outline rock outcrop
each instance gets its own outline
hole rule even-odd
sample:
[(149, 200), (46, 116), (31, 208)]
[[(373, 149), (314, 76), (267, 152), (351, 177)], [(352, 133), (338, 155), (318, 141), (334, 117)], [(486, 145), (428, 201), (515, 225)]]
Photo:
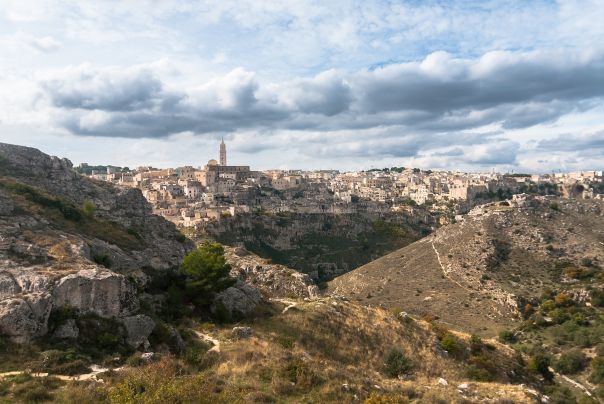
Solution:
[[(88, 179), (75, 173), (69, 160), (49, 156), (35, 149), (0, 143), (0, 333), (18, 342), (25, 342), (48, 333), (48, 321), (51, 311), (66, 308), (77, 312), (122, 321), (128, 333), (128, 343), (133, 346), (143, 344), (153, 328), (151, 318), (137, 316), (139, 305), (136, 287), (143, 287), (156, 276), (176, 269), (184, 257), (195, 245), (189, 240), (182, 241), (175, 226), (161, 217), (152, 214), (151, 208), (138, 189), (122, 188)], [(77, 338), (78, 331), (69, 322), (52, 331), (57, 338)]]
[(242, 248), (238, 248), (226, 247), (225, 252), (228, 262), (232, 266), (231, 275), (257, 289), (267, 298), (282, 297), (289, 297), (312, 298), (317, 297), (319, 293), (318, 288), (308, 274), (301, 273), (297, 271), (282, 265), (268, 263), (268, 261), (248, 252)]
[(154, 321), (148, 316), (139, 314), (139, 315), (127, 317), (122, 320), (125, 328), (127, 337), (126, 342), (131, 348), (135, 349), (143, 345), (146, 349), (149, 344), (148, 339), (155, 326)]
[(82, 270), (77, 273), (60, 279), (52, 291), (53, 303), (58, 307), (71, 307), (77, 309), (82, 313), (93, 313), (101, 317), (109, 318), (129, 316), (138, 310), (139, 304), (134, 286), (122, 275), (106, 270), (96, 268)]
[(262, 300), (261, 294), (253, 287), (239, 280), (234, 286), (232, 286), (217, 294), (212, 305), (211, 310), (215, 315), (222, 316), (233, 319), (245, 317), (251, 314)]

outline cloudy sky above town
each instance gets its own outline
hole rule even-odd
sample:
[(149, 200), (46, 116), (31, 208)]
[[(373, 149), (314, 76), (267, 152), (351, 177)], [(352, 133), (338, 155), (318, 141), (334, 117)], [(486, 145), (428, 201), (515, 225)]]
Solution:
[(74, 163), (171, 166), (200, 165), (217, 156), (219, 139), (224, 136), (231, 164), (250, 164), (253, 168), (360, 169), (400, 165), (435, 169), (486, 170), (547, 172), (553, 170), (604, 169), (604, 2), (600, 0), (518, 1), (456, 1), (236, 0), (174, 1), (146, 0), (66, 1), (0, 0), (0, 141), (37, 147), (48, 153), (70, 158)]

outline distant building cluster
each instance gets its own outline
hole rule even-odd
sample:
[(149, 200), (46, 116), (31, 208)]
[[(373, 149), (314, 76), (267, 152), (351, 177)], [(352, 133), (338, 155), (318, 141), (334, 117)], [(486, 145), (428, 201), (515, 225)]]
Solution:
[(249, 166), (227, 165), (227, 148), (222, 140), (219, 149), (219, 162), (213, 159), (204, 166), (196, 168), (191, 166), (161, 169), (143, 166), (133, 170), (110, 166), (101, 171), (84, 164), (79, 167), (80, 171), (94, 179), (111, 182), (123, 186), (139, 188), (157, 213), (180, 225), (187, 227), (201, 226), (210, 221), (217, 221), (240, 214), (254, 211), (275, 213), (286, 212), (314, 213), (321, 212), (346, 213), (367, 210), (378, 212), (408, 210), (417, 205), (425, 205), (428, 210), (455, 213), (469, 209), (477, 202), (520, 192), (555, 192), (565, 197), (582, 198), (603, 198), (601, 186), (594, 189), (594, 184), (601, 184), (604, 180), (602, 171), (588, 171), (539, 175), (488, 173), (466, 173), (446, 171), (423, 171), (416, 168), (396, 168), (342, 173), (334, 170), (307, 171), (285, 170), (252, 171)]

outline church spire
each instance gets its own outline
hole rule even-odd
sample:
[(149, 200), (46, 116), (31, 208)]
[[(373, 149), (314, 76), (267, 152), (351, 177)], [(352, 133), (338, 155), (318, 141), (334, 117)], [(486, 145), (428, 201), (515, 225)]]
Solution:
[(220, 161), (220, 165), (225, 166), (227, 165), (226, 148), (223, 137), (221, 140), (220, 149), (220, 155), (219, 153)]

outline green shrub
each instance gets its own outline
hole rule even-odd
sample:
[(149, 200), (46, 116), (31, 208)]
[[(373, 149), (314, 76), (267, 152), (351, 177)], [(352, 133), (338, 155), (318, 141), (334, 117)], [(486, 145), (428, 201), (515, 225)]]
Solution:
[(591, 363), (592, 371), (590, 375), (590, 381), (593, 383), (599, 384), (604, 382), (604, 357), (595, 357)]
[(540, 306), (541, 311), (546, 313), (556, 308), (556, 302), (555, 304), (554, 300), (548, 299), (544, 301), (543, 302)]
[(94, 217), (96, 210), (97, 209), (95, 204), (91, 201), (85, 201), (83, 205), (82, 206), (82, 211), (85, 216), (89, 218)]
[(600, 289), (593, 289), (590, 293), (591, 300), (591, 304), (596, 307), (604, 307), (604, 290)]
[(28, 200), (40, 206), (57, 210), (62, 214), (65, 219), (76, 222), (82, 220), (82, 214), (72, 203), (62, 199), (50, 196), (35, 188), (24, 184), (12, 182), (1, 182), (0, 186), (9, 190), (15, 193), (23, 196)]
[(183, 233), (179, 232), (177, 232), (175, 236), (175, 240), (181, 243), (182, 243), (186, 242), (187, 238)]
[(570, 351), (564, 352), (556, 362), (554, 367), (556, 371), (565, 374), (572, 374), (580, 371), (584, 369), (586, 365), (586, 358), (582, 351), (578, 349), (574, 349)]
[(181, 270), (187, 277), (185, 286), (188, 299), (198, 307), (204, 307), (210, 304), (214, 295), (234, 284), (235, 280), (229, 277), (230, 267), (226, 262), (222, 245), (215, 243), (205, 242), (197, 249), (189, 253), (183, 260), (181, 266)]
[(549, 207), (550, 209), (558, 211), (559, 210), (559, 206), (558, 203), (555, 202), (551, 202), (549, 205)]
[(480, 368), (474, 364), (469, 364), (465, 369), (466, 377), (472, 380), (485, 382), (492, 381), (493, 377), (486, 369)]
[(102, 254), (97, 254), (92, 256), (92, 261), (107, 268), (111, 268), (112, 264), (112, 262), (109, 256), (107, 255)]
[(53, 391), (60, 387), (64, 383), (55, 377), (49, 377), (33, 378), (31, 377), (26, 380), (12, 380), (16, 383), (11, 387), (11, 392), (15, 402), (33, 403), (40, 402), (46, 402), (53, 399)]
[(42, 362), (38, 371), (47, 372), (51, 374), (68, 375), (68, 376), (86, 373), (90, 371), (89, 365), (91, 361), (86, 356), (80, 353), (74, 348), (70, 348), (66, 350), (61, 350), (55, 349), (46, 351), (41, 354), (42, 358)]
[(200, 341), (196, 341), (190, 343), (183, 356), (184, 361), (190, 366), (199, 369), (203, 361), (205, 355), (209, 348), (208, 346)]
[(516, 336), (514, 332), (510, 330), (503, 330), (499, 332), (498, 337), (499, 341), (503, 343), (511, 344), (516, 342)]
[(528, 369), (533, 372), (542, 375), (545, 380), (549, 381), (553, 380), (554, 375), (549, 369), (551, 362), (550, 357), (542, 353), (537, 353), (530, 357), (527, 365)]
[(406, 356), (403, 351), (396, 347), (392, 347), (386, 354), (384, 360), (384, 372), (390, 377), (397, 377), (404, 374), (409, 372), (413, 368), (413, 364)]
[(305, 391), (307, 391), (316, 386), (320, 385), (324, 380), (316, 374), (310, 367), (309, 364), (298, 358), (294, 358), (286, 363), (282, 372), (284, 377), (290, 382), (295, 384), (299, 388)]
[(459, 348), (459, 342), (457, 338), (452, 334), (448, 332), (443, 335), (443, 336), (440, 342), (441, 348), (448, 352), (448, 353), (453, 354), (457, 352)]

